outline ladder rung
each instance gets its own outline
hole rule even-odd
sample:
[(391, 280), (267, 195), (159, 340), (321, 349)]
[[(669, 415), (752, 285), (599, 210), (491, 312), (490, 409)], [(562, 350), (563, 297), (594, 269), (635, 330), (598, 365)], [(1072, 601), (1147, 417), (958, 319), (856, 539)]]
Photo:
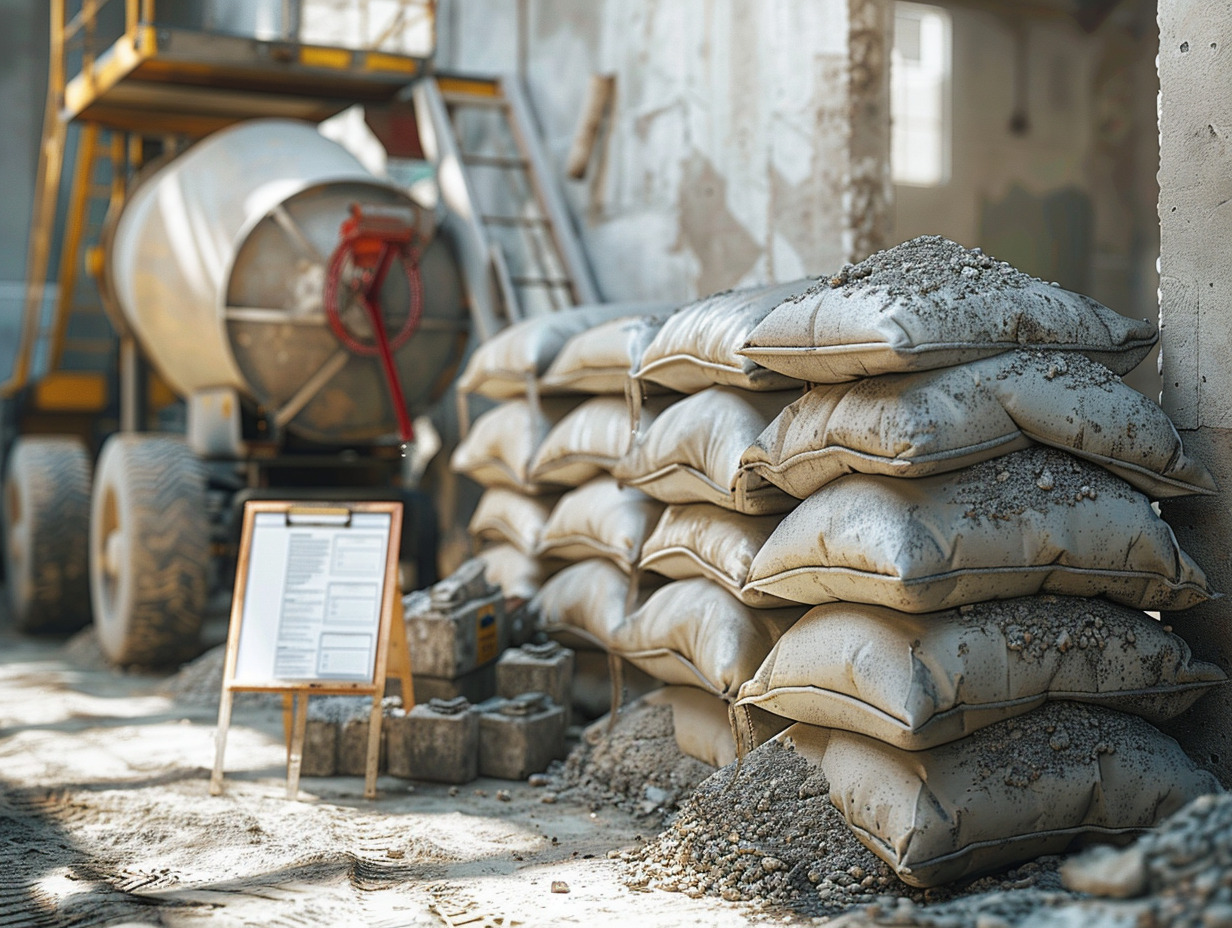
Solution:
[(446, 105), (452, 107), (464, 107), (471, 106), (479, 108), (496, 109), (508, 109), (508, 101), (502, 96), (473, 95), (456, 92), (443, 92), (442, 98)]
[(481, 215), (481, 220), (486, 224), (523, 227), (538, 226), (550, 226), (550, 220), (545, 217), (528, 217), (493, 215)]
[(515, 157), (474, 154), (462, 152), (460, 156), (462, 163), (475, 166), (525, 170), (529, 166), (529, 162), (524, 159)]
[(567, 288), (572, 287), (572, 281), (566, 278), (515, 277), (511, 277), (511, 281), (515, 286), (524, 287)]

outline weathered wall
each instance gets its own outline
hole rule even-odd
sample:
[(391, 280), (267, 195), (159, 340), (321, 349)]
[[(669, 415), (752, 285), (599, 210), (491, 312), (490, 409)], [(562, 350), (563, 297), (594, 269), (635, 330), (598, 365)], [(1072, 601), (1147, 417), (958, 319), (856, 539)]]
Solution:
[(568, 182), (568, 194), (605, 299), (688, 298), (741, 284), (822, 274), (886, 244), (888, 137), (885, 33), (889, 0), (660, 0), (524, 0), (524, 30), (519, 44), (518, 0), (455, 0), (441, 4), (441, 64), (481, 72), (512, 71), (521, 64), (550, 155), (562, 165), (573, 136), (591, 73), (616, 74), (616, 97), (611, 125), (584, 181)]
[[(977, 9), (966, 3), (938, 3), (949, 9), (953, 24), (952, 170), (949, 182), (937, 187), (897, 186), (894, 193), (894, 240), (938, 232), (970, 246), (977, 245), (1035, 275), (1090, 294), (1112, 308), (1136, 318), (1153, 317), (1156, 311), (1158, 228), (1155, 212), (1157, 155), (1154, 3), (1131, 0), (1093, 34), (1087, 34), (1068, 16), (1017, 18), (1005, 10)], [(1153, 355), (1127, 380), (1154, 399), (1160, 388)], [(1016, 107), (1015, 73), (1022, 55), (1026, 130), (1013, 132), (1010, 121)]]
[[(1188, 448), (1212, 468), (1223, 490), (1219, 497), (1165, 503), (1162, 508), (1183, 547), (1199, 562), (1216, 588), (1232, 594), (1232, 364), (1232, 276), (1229, 272), (1229, 244), (1232, 240), (1232, 155), (1228, 139), (1232, 129), (1232, 18), (1227, 5), (1200, 0), (1175, 0), (1160, 6), (1160, 134), (1161, 152), (1159, 214), (1162, 235), (1161, 284), (1163, 406), (1177, 425)], [(1174, 733), (1190, 753), (1217, 773), (1226, 786), (1232, 786), (1232, 687), (1225, 687), (1204, 698), (1176, 723)], [(1166, 617), (1199, 655), (1232, 670), (1232, 597)]]

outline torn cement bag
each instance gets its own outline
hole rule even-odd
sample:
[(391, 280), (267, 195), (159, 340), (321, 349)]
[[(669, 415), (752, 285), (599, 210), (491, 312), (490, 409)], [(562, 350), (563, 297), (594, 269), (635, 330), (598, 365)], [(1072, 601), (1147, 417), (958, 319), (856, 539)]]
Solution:
[(596, 558), (567, 566), (546, 581), (531, 602), (530, 607), (536, 616), (537, 628), (573, 649), (608, 650), (612, 633), (630, 611), (635, 610), (652, 591), (663, 584), (654, 574), (632, 578), (607, 558)]
[(777, 516), (752, 516), (730, 511), (707, 503), (673, 504), (667, 508), (643, 546), (639, 567), (675, 579), (705, 577), (717, 583), (748, 606), (763, 608), (786, 606), (791, 602), (746, 587), (749, 570), (754, 557), (781, 521)]
[(964, 604), (1041, 593), (1105, 597), (1138, 609), (1183, 609), (1214, 597), (1201, 570), (1179, 547), (1170, 527), (1155, 514), (1147, 498), (1107, 471), (1058, 450), (1036, 447), (952, 473), (912, 480), (859, 474), (844, 476), (823, 487), (786, 516), (754, 560), (747, 586), (802, 603), (842, 601), (878, 604), (912, 613), (938, 611)]
[(794, 721), (857, 732), (906, 750), (919, 750), (954, 741), (988, 725), (1029, 711), (1047, 700), (1071, 700), (1099, 704), (1159, 723), (1184, 711), (1205, 692), (1228, 678), (1215, 664), (1192, 660), (1187, 644), (1146, 613), (1094, 598), (1038, 596), (987, 602), (938, 613), (912, 615), (877, 606), (848, 602), (814, 607), (780, 638), (753, 678), (740, 689), (738, 707), (755, 706)]
[(669, 305), (662, 303), (620, 303), (594, 305), (561, 310), (515, 323), (480, 345), (472, 355), (457, 383), (458, 393), (473, 393), (496, 399), (506, 399), (536, 392), (538, 378), (546, 371), (564, 344), (574, 335), (616, 318), (665, 312)]
[(908, 752), (860, 735), (796, 724), (778, 737), (793, 739), (799, 752), (820, 765), (830, 785), (830, 797), (858, 838), (911, 886), (931, 887), (1065, 850), (1075, 839), (1134, 834), (1149, 829), (1193, 799), (1221, 789), (1212, 774), (1198, 768), (1175, 741), (1140, 718), (1100, 707), (1056, 701), (1021, 716), (991, 725), (964, 739), (925, 751)]
[(627, 317), (606, 322), (573, 336), (564, 345), (540, 380), (540, 390), (544, 393), (565, 393), (569, 392), (623, 395), (632, 372), (640, 362), (643, 353), (667, 317), (665, 313), (646, 316)]
[(653, 530), (664, 509), (664, 504), (635, 489), (619, 486), (612, 477), (600, 477), (564, 494), (553, 510), (540, 534), (537, 556), (568, 561), (579, 561), (595, 557), (606, 557), (626, 572), (631, 572), (639, 561), (644, 540)]
[(524, 554), (533, 555), (538, 544), (541, 531), (558, 499), (556, 496), (531, 496), (503, 487), (491, 487), (482, 494), (468, 525), (468, 532), (477, 542), (511, 544)]
[(530, 476), (531, 462), (541, 443), (554, 425), (559, 422), (577, 403), (566, 399), (547, 399), (537, 402), (519, 399), (505, 402), (485, 412), (476, 419), (466, 436), (454, 450), (450, 460), (451, 469), (486, 487), (501, 486), (529, 494), (555, 493), (561, 491), (559, 486), (536, 483)]
[(1033, 441), (1061, 448), (1107, 468), (1153, 498), (1215, 492), (1214, 480), (1204, 466), (1186, 456), (1175, 428), (1160, 407), (1127, 385), (1105, 367), (1078, 354), (1052, 351), (1016, 351), (953, 368), (877, 377), (816, 387), (783, 411), (744, 453), (741, 466), (802, 499), (837, 477), (853, 472), (919, 477), (958, 469), (1029, 446)]
[(753, 330), (740, 354), (764, 367), (810, 383), (835, 383), (875, 374), (946, 367), (1020, 348), (1045, 348), (1080, 352), (1124, 375), (1144, 359), (1158, 338), (1154, 323), (1126, 318), (1088, 297), (1051, 286), (978, 252), (937, 236), (923, 236), (878, 253), (832, 277), (819, 279), (813, 288), (776, 308)]
[(719, 585), (702, 577), (672, 582), (650, 594), (645, 603), (612, 632), (608, 649), (657, 679), (670, 684), (698, 686), (715, 695), (733, 700), (741, 684), (751, 678), (777, 640), (805, 611), (800, 606), (777, 609), (754, 609), (742, 604)]
[(712, 387), (670, 405), (647, 427), (640, 429), (628, 454), (613, 469), (613, 475), (620, 481), (667, 503), (709, 502), (727, 509), (755, 515), (786, 512), (797, 504), (797, 500), (753, 473), (740, 470), (741, 455), (782, 409), (798, 396), (796, 390), (758, 393), (731, 387)]
[[(736, 761), (736, 747), (729, 718), (729, 702), (693, 686), (667, 685), (649, 693), (638, 700), (637, 705), (667, 706), (671, 708), (677, 746), (683, 754), (717, 768), (724, 767)], [(791, 723), (769, 716), (769, 724), (759, 730), (759, 741), (768, 740)], [(636, 705), (626, 705), (625, 712), (633, 710)]]
[(642, 355), (632, 375), (638, 382), (658, 384), (683, 393), (694, 393), (714, 385), (724, 385), (759, 391), (799, 387), (799, 381), (767, 369), (738, 353), (756, 326), (777, 306), (798, 296), (814, 283), (806, 279), (784, 284), (767, 285), (724, 292), (706, 297), (679, 309), (666, 320)]
[(484, 562), (486, 579), (500, 588), (506, 598), (529, 600), (538, 592), (551, 570), (549, 563), (525, 554), (512, 544), (504, 543), (485, 548), (475, 556)]
[[(531, 478), (534, 482), (578, 486), (596, 477), (608, 474), (630, 447), (633, 435), (630, 410), (623, 396), (597, 396), (584, 401), (551, 429), (541, 444), (531, 464)], [(647, 426), (672, 400), (651, 398), (642, 406), (643, 428)]]

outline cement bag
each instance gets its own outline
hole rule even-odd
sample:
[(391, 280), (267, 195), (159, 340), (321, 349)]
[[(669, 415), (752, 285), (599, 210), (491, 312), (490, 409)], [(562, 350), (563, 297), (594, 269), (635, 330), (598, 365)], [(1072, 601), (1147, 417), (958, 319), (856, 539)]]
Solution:
[(834, 383), (876, 374), (947, 367), (1015, 349), (1042, 348), (1081, 352), (1123, 375), (1138, 365), (1158, 339), (1155, 324), (1124, 317), (1088, 297), (1050, 286), (985, 255), (938, 236), (924, 236), (888, 249), (817, 283), (797, 299), (785, 301), (754, 328), (740, 354), (764, 367), (810, 383)]
[[(736, 747), (729, 718), (729, 704), (723, 699), (692, 686), (680, 686), (668, 685), (642, 696), (638, 703), (644, 705), (669, 706), (672, 711), (676, 744), (683, 754), (717, 768), (725, 767), (736, 760)], [(769, 725), (759, 730), (761, 741), (768, 740), (790, 724), (785, 720), (774, 721), (771, 717)], [(634, 710), (635, 705), (627, 705), (624, 711)]]
[(566, 646), (579, 650), (607, 650), (613, 630), (624, 620), (627, 613), (636, 609), (650, 592), (662, 585), (653, 575), (641, 578), (631, 587), (631, 577), (607, 558), (596, 558), (568, 566), (547, 580), (529, 605), (537, 618), (537, 627)]
[(450, 462), (451, 469), (486, 487), (501, 486), (529, 494), (559, 492), (560, 487), (534, 482), (530, 472), (532, 459), (551, 428), (574, 407), (574, 403), (564, 399), (535, 402), (520, 399), (505, 402), (485, 412), (477, 418), (466, 435), (454, 450)]
[(985, 726), (1026, 712), (1053, 698), (1093, 703), (1141, 716), (1158, 724), (1183, 712), (1210, 688), (1227, 680), (1216, 665), (1193, 660), (1185, 642), (1145, 613), (1099, 599), (1039, 596), (982, 603), (946, 612), (912, 615), (877, 606), (841, 602), (814, 607), (780, 638), (755, 675), (739, 692), (739, 707), (754, 706), (792, 720), (864, 734), (906, 750), (920, 750), (957, 740)]
[(734, 700), (741, 684), (752, 677), (776, 641), (802, 615), (802, 608), (754, 609), (744, 605), (711, 580), (697, 578), (670, 583), (657, 590), (612, 633), (608, 649), (664, 683), (701, 687), (714, 695)]
[(740, 470), (741, 455), (782, 409), (799, 395), (794, 391), (757, 393), (730, 387), (712, 387), (679, 401), (662, 411), (648, 427), (640, 429), (631, 449), (612, 470), (618, 480), (667, 503), (709, 502), (727, 509), (754, 515), (789, 511), (798, 501), (751, 472)]
[(594, 305), (563, 310), (515, 323), (480, 345), (471, 356), (457, 383), (458, 393), (473, 393), (496, 399), (506, 399), (526, 395), (535, 389), (537, 380), (548, 368), (566, 342), (576, 334), (616, 318), (661, 312), (667, 308), (663, 303), (622, 303)]
[(475, 556), (485, 564), (485, 578), (491, 583), (499, 587), (506, 598), (529, 600), (539, 591), (550, 572), (549, 566), (539, 559), (528, 555), (512, 544), (504, 543), (485, 548)]
[(612, 477), (600, 477), (562, 496), (542, 529), (536, 553), (539, 557), (575, 561), (596, 557), (608, 558), (624, 571), (631, 572), (640, 559), (644, 540), (653, 529), (664, 509), (664, 505), (635, 489), (620, 487)]
[[(612, 692), (611, 659), (606, 652), (592, 648), (575, 651), (571, 696), (572, 708), (578, 717), (587, 720), (593, 720), (609, 714), (612, 707)], [(663, 684), (626, 663), (621, 670), (623, 694), (628, 700), (635, 700), (648, 693), (662, 688)], [(605, 719), (603, 724), (605, 733), (607, 723)]]
[(1179, 547), (1170, 527), (1156, 515), (1146, 497), (1103, 469), (1057, 450), (1036, 447), (950, 474), (911, 480), (856, 474), (839, 478), (815, 493), (784, 519), (753, 561), (748, 587), (806, 604), (839, 601), (873, 603), (912, 613), (938, 611), (964, 604), (1041, 593), (1105, 597), (1138, 609), (1183, 609), (1214, 597), (1201, 570)]
[(1125, 384), (1106, 367), (1074, 353), (1022, 351), (941, 370), (867, 378), (855, 382), (817, 386), (784, 410), (743, 454), (742, 467), (802, 499), (844, 473), (859, 472), (914, 477), (955, 470), (1029, 446), (1034, 441), (1058, 447), (1105, 467), (1153, 498), (1215, 492), (1214, 480), (1202, 465), (1186, 456), (1175, 428), (1159, 406)]
[(798, 381), (766, 369), (738, 353), (756, 326), (782, 302), (793, 299), (812, 285), (814, 281), (807, 279), (789, 283), (727, 291), (701, 299), (678, 310), (667, 319), (642, 355), (632, 375), (638, 382), (657, 384), (681, 393), (694, 393), (714, 385), (728, 385), (750, 390), (777, 390), (799, 386)]
[[(583, 402), (552, 428), (542, 442), (531, 464), (531, 478), (534, 482), (578, 486), (594, 478), (608, 474), (630, 447), (633, 436), (629, 406), (623, 396), (597, 396)], [(643, 427), (647, 427), (670, 401), (663, 399), (649, 399), (641, 407)]]
[(860, 840), (910, 885), (928, 888), (1064, 850), (1077, 838), (1134, 834), (1150, 828), (1200, 795), (1222, 791), (1214, 776), (1198, 768), (1176, 742), (1140, 718), (1095, 706), (1056, 701), (1024, 715), (985, 728), (965, 739), (925, 751), (907, 752), (870, 738), (848, 732), (824, 730), (795, 724), (784, 733), (813, 760), (820, 749), (821, 767), (829, 781), (831, 799)]
[(645, 350), (664, 322), (666, 314), (629, 317), (606, 322), (575, 335), (566, 342), (540, 381), (540, 390), (545, 393), (562, 393), (569, 392), (623, 395), (629, 378), (638, 365)]
[(491, 487), (482, 494), (468, 525), (468, 532), (475, 541), (493, 543), (508, 542), (525, 555), (533, 555), (539, 542), (540, 534), (558, 498), (554, 496), (530, 496), (502, 487)]
[(669, 505), (644, 544), (639, 569), (652, 571), (674, 579), (704, 577), (715, 582), (746, 605), (759, 608), (789, 606), (789, 601), (745, 587), (752, 560), (780, 522), (778, 516), (751, 516), (726, 510), (708, 503)]

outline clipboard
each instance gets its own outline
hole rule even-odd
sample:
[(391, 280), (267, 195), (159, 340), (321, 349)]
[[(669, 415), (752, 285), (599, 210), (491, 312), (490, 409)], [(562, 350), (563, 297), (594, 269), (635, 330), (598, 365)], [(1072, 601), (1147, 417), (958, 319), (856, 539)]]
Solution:
[(245, 506), (224, 667), (210, 794), (221, 795), (226, 742), (235, 692), (279, 692), (290, 705), (287, 799), (298, 798), (309, 695), (369, 695), (372, 699), (365, 776), (365, 798), (375, 799), (383, 699), (387, 675), (399, 679), (405, 708), (413, 706), (413, 685), (397, 570), (403, 508), (402, 502), (365, 502), (325, 505), (275, 501), (248, 501)]

